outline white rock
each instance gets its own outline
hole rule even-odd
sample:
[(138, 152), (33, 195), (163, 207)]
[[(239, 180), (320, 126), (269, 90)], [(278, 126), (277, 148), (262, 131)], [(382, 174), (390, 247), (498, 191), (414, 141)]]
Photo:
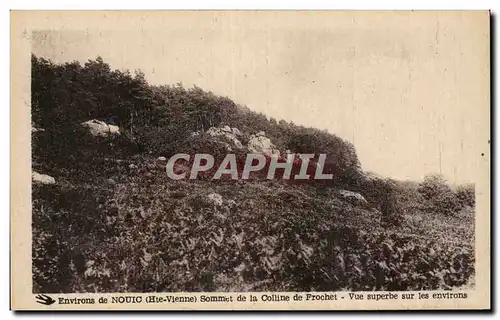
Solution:
[(111, 135), (120, 135), (120, 131), (118, 126), (112, 125), (108, 125), (106, 122), (94, 119), (86, 122), (81, 123), (81, 125), (87, 128), (92, 135), (96, 137), (97, 136), (105, 137)]
[(339, 192), (342, 197), (346, 200), (347, 200), (356, 204), (365, 205), (369, 204), (368, 203), (366, 199), (359, 193), (354, 192), (346, 190), (340, 190)]
[(32, 179), (34, 183), (49, 185), (55, 184), (55, 179), (49, 175), (37, 173), (38, 172), (33, 171), (32, 174)]
[(223, 198), (220, 194), (216, 193), (212, 193), (207, 196), (207, 197), (211, 203), (212, 202), (215, 206), (222, 206), (223, 204)]
[(280, 152), (277, 148), (271, 141), (270, 139), (264, 136), (260, 135), (261, 136), (257, 135), (252, 137), (248, 143), (248, 148), (251, 153), (261, 153), (269, 156), (275, 158), (279, 158), (280, 156)]
[[(226, 140), (230, 141), (232, 145), (233, 146), (240, 149), (244, 147), (242, 144), (233, 132), (231, 128), (228, 126), (223, 127), (225, 128), (220, 128), (212, 127), (207, 130), (207, 134), (211, 135), (213, 137), (222, 137), (226, 138)], [(229, 145), (229, 149), (227, 143), (224, 142), (228, 151), (232, 151), (231, 145)]]

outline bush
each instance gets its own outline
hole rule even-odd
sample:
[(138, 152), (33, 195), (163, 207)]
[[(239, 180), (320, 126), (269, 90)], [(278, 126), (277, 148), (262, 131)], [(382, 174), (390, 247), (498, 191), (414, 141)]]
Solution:
[(475, 185), (473, 184), (465, 184), (458, 186), (455, 192), (458, 199), (463, 207), (467, 206), (474, 207), (475, 205)]
[(454, 214), (462, 208), (459, 199), (451, 187), (447, 184), (445, 179), (440, 175), (430, 175), (425, 177), (423, 182), (419, 185), (418, 190), (425, 200), (426, 209), (429, 211), (441, 213), (448, 215)]

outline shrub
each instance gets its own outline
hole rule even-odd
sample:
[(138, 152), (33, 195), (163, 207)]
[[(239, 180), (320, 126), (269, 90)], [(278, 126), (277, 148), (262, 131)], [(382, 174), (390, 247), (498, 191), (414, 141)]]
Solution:
[(450, 186), (447, 184), (445, 179), (440, 175), (429, 175), (425, 177), (423, 182), (419, 185), (418, 189), (419, 193), (423, 196), (426, 201), (425, 205), (427, 210), (430, 211), (442, 213), (446, 215), (452, 215), (461, 209), (461, 205), (457, 196)]
[(455, 192), (458, 199), (463, 207), (467, 206), (474, 207), (475, 205), (475, 185), (473, 184), (465, 184), (458, 186)]

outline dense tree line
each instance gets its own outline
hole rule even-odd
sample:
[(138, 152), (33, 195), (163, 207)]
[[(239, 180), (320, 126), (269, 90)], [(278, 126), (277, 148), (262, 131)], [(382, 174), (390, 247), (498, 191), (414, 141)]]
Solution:
[[(228, 125), (239, 129), (243, 134), (241, 140), (245, 145), (250, 135), (262, 130), (282, 152), (287, 149), (297, 153), (327, 154), (325, 173), (333, 173), (335, 178), (332, 183), (341, 188), (347, 188), (362, 193), (368, 201), (390, 216), (402, 210), (400, 203), (412, 203), (411, 198), (424, 196), (419, 203), (430, 203), (430, 211), (440, 205), (445, 207), (447, 215), (466, 205), (474, 206), (474, 195), (473, 186), (461, 186), (455, 194), (445, 182), (431, 176), (425, 179), (418, 190), (388, 179), (363, 179), (361, 166), (352, 144), (323, 130), (301, 126), (267, 117), (235, 103), (231, 99), (207, 92), (196, 86), (188, 89), (179, 84), (156, 86), (150, 85), (140, 71), (135, 72), (114, 70), (99, 57), (82, 64), (75, 62), (56, 64), (43, 58), (32, 56), (32, 122), (34, 127), (46, 130), (33, 135), (33, 159), (34, 167), (49, 173), (57, 169), (59, 174), (75, 175), (70, 169), (83, 171), (96, 165), (94, 158), (106, 156), (118, 157), (137, 156), (168, 156), (180, 152), (207, 152), (222, 159), (225, 155), (225, 149), (208, 138), (193, 138), (192, 133), (205, 131), (214, 126)], [(114, 118), (120, 127), (121, 135), (110, 139), (90, 137), (80, 123), (93, 119), (105, 119)]]
[[(300, 153), (324, 153), (328, 155), (327, 170), (341, 177), (351, 175), (361, 168), (353, 145), (325, 131), (296, 125), (282, 120), (268, 119), (264, 114), (253, 112), (244, 106), (238, 105), (228, 98), (219, 96), (196, 87), (187, 89), (180, 84), (157, 86), (149, 85), (142, 72), (135, 72), (114, 70), (99, 57), (95, 60), (90, 60), (82, 65), (78, 62), (55, 64), (45, 59), (32, 56), (32, 118), (33, 126), (45, 129), (45, 134), (36, 136), (34, 157), (42, 157), (44, 162), (54, 162), (56, 157), (63, 162), (75, 156), (84, 157), (94, 156), (96, 152), (106, 153), (127, 154), (171, 155), (192, 144), (191, 133), (226, 124), (240, 129), (246, 137), (259, 131), (265, 131), (267, 136), (282, 150), (288, 149)], [(95, 142), (87, 141), (84, 133), (78, 124), (93, 119), (103, 119), (111, 117), (118, 119), (122, 136), (114, 141), (115, 148), (109, 149), (109, 141), (104, 141), (101, 148), (95, 148)], [(92, 143), (92, 150), (85, 150), (85, 141)]]

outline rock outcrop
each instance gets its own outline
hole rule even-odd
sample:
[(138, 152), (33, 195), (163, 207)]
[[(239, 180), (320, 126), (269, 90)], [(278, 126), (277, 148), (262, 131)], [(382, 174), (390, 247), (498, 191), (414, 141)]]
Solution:
[(110, 135), (120, 135), (120, 131), (118, 126), (114, 125), (108, 124), (106, 122), (94, 119), (93, 119), (86, 122), (81, 123), (81, 125), (87, 128), (92, 135), (92, 136), (97, 137), (97, 136), (106, 137)]
[(344, 199), (349, 202), (356, 205), (367, 206), (368, 204), (367, 200), (359, 193), (354, 192), (346, 190), (340, 190), (339, 193), (343, 198)]
[(207, 198), (211, 204), (212, 203), (215, 206), (222, 206), (223, 204), (223, 198), (220, 194), (216, 193), (212, 193), (208, 195)]
[(227, 141), (220, 141), (226, 144), (227, 151), (232, 151), (232, 148), (235, 147), (239, 149), (244, 148), (237, 136), (242, 134), (237, 128), (232, 128), (226, 125), (220, 128), (216, 127), (212, 127), (207, 130), (206, 133), (213, 137), (222, 138)]
[(56, 183), (55, 179), (54, 178), (50, 176), (45, 174), (41, 174), (37, 172), (33, 171), (32, 174), (32, 179), (33, 183), (38, 184), (51, 185)]
[(251, 136), (248, 144), (248, 148), (249, 152), (254, 153), (261, 153), (273, 158), (280, 158), (280, 152), (277, 147), (273, 144), (269, 138), (265, 136), (265, 132), (261, 131), (256, 134)]

